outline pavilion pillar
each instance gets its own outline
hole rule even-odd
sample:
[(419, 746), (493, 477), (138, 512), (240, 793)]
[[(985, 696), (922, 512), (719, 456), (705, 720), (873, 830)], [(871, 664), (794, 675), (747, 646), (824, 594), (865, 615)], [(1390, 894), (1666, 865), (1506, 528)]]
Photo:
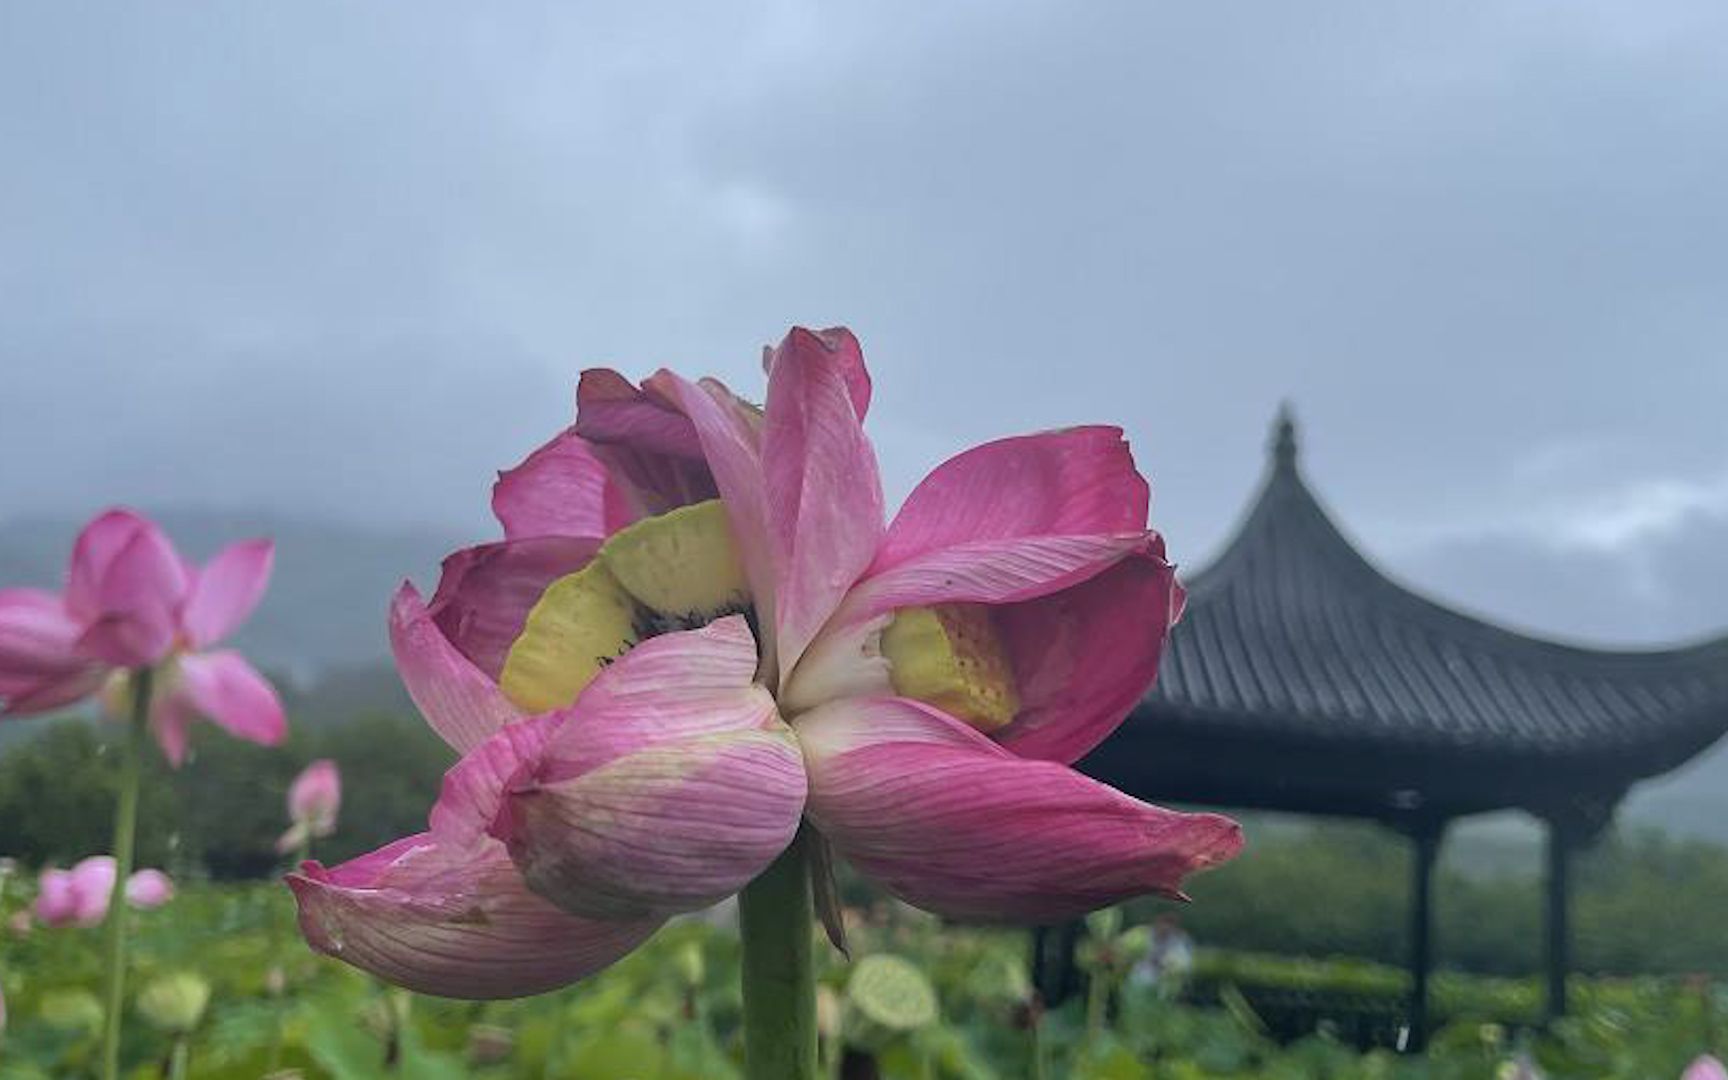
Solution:
[(1549, 820), (1546, 831), (1545, 918), (1545, 946), (1546, 1016), (1551, 1021), (1565, 1015), (1567, 1011), (1567, 977), (1570, 967), (1570, 922), (1569, 918), (1570, 862), (1574, 844), (1571, 831), (1559, 822)]
[(1444, 822), (1422, 822), (1408, 829), (1413, 845), (1411, 900), (1408, 942), (1411, 991), (1408, 1007), (1408, 1035), (1402, 1047), (1410, 1051), (1419, 1051), (1425, 1048), (1429, 1027), (1429, 982), (1433, 964), (1432, 941), (1433, 916), (1432, 897), (1433, 874), (1444, 832)]
[(1080, 975), (1075, 953), (1086, 925), (1082, 919), (1055, 925), (1041, 925), (1034, 928), (1031, 939), (1031, 982), (1042, 1004), (1053, 1008), (1064, 1002), (1078, 989)]
[(1567, 979), (1572, 967), (1570, 912), (1572, 860), (1576, 854), (1594, 842), (1611, 823), (1623, 789), (1574, 794), (1536, 809), (1546, 828), (1544, 889), (1545, 911), (1544, 948), (1545, 1016), (1551, 1021), (1567, 1014)]

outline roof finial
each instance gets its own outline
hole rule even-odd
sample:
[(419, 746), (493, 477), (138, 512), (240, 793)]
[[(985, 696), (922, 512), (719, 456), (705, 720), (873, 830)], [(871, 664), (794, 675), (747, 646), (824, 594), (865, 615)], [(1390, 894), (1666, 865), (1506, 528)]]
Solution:
[(1270, 447), (1275, 465), (1282, 470), (1295, 468), (1298, 450), (1296, 426), (1291, 404), (1287, 399), (1281, 402), (1274, 422), (1272, 439)]

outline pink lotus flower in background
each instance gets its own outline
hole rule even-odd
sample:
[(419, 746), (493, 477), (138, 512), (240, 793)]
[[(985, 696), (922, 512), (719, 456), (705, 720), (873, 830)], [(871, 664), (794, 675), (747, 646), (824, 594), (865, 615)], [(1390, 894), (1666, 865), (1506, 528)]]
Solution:
[[(86, 857), (70, 869), (48, 868), (41, 873), (34, 910), (37, 920), (49, 927), (93, 927), (105, 920), (115, 880), (116, 862), (110, 855)], [(145, 910), (159, 907), (173, 897), (173, 886), (168, 876), (159, 870), (144, 869), (127, 878), (126, 895), (130, 906)]]
[(163, 906), (174, 897), (174, 887), (171, 879), (163, 871), (147, 868), (135, 872), (128, 878), (125, 891), (128, 905), (140, 910), (151, 910)]
[(341, 786), (339, 770), (333, 760), (321, 759), (311, 763), (295, 778), (288, 791), (287, 806), (292, 825), (277, 841), (278, 853), (284, 853), (298, 849), (312, 839), (325, 837), (334, 832), (341, 799)]
[(1728, 1069), (1715, 1057), (1706, 1053), (1694, 1060), (1682, 1074), (1681, 1080), (1728, 1080)]
[(184, 759), (188, 728), (195, 716), (205, 716), (241, 738), (271, 746), (282, 741), (286, 726), (282, 707), (273, 689), (237, 651), (211, 648), (235, 630), (253, 610), (267, 588), (274, 547), (268, 540), (245, 540), (223, 550), (201, 569), (187, 563), (155, 524), (130, 510), (110, 510), (96, 517), (76, 538), (64, 594), (26, 588), (0, 589), (0, 716), (38, 713), (70, 705), (110, 685), (123, 701), (128, 688), (111, 681), (124, 672), (145, 667), (158, 667), (151, 724), (166, 757), (177, 766)]
[(900, 898), (941, 915), (981, 920), (1054, 921), (1148, 892), (1177, 896), (1184, 875), (1232, 857), (1242, 842), (1234, 821), (1150, 807), (1069, 768), (1112, 732), (1148, 688), (1183, 596), (1158, 536), (1145, 527), (1150, 495), (1117, 428), (1076, 428), (990, 442), (940, 465), (887, 523), (874, 454), (862, 428), (872, 384), (850, 332), (796, 330), (766, 356), (767, 404), (757, 410), (711, 379), (693, 383), (664, 370), (637, 387), (610, 370), (583, 374), (576, 424), (500, 477), (492, 500), (506, 539), (452, 554), (430, 602), (405, 584), (391, 608), (391, 633), (400, 673), (419, 710), (463, 758), (447, 775), (426, 831), (329, 870), (312, 861), (291, 877), (304, 933), (315, 947), (408, 988), (463, 998), (514, 996), (562, 986), (617, 960), (672, 915), (713, 905), (761, 874), (807, 819), (849, 860)]

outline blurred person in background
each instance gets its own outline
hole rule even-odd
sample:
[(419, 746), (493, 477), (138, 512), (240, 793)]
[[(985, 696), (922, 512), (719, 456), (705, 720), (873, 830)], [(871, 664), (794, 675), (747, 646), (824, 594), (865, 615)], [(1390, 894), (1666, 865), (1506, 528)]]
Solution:
[(1154, 919), (1149, 943), (1145, 955), (1136, 962), (1130, 973), (1130, 983), (1136, 986), (1157, 988), (1163, 996), (1172, 997), (1178, 993), (1194, 964), (1194, 944), (1192, 938), (1182, 927), (1174, 914), (1165, 912)]

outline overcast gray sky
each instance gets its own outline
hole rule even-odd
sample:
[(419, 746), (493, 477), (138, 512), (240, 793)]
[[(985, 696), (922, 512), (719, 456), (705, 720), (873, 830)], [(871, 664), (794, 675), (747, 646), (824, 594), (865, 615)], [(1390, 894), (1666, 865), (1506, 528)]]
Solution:
[(6, 4), (0, 27), (0, 520), (129, 500), (148, 506), (197, 504), (483, 531), (489, 477), (567, 421), (576, 371), (603, 362), (640, 375), (663, 363), (757, 388), (757, 349), (794, 322), (854, 326), (878, 377), (871, 421), (895, 495), (948, 452), (993, 435), (1089, 420), (1123, 423), (1158, 494), (1154, 513), (1180, 561), (1204, 562), (1252, 490), (1275, 402), (1295, 401), (1311, 477), (1347, 526), (1391, 569), (1452, 600), (1546, 631), (1608, 641), (1666, 640), (1728, 624), (1728, 6), (1716, 0), (1454, 4), (1100, 3), (602, 5), (166, 5)]

